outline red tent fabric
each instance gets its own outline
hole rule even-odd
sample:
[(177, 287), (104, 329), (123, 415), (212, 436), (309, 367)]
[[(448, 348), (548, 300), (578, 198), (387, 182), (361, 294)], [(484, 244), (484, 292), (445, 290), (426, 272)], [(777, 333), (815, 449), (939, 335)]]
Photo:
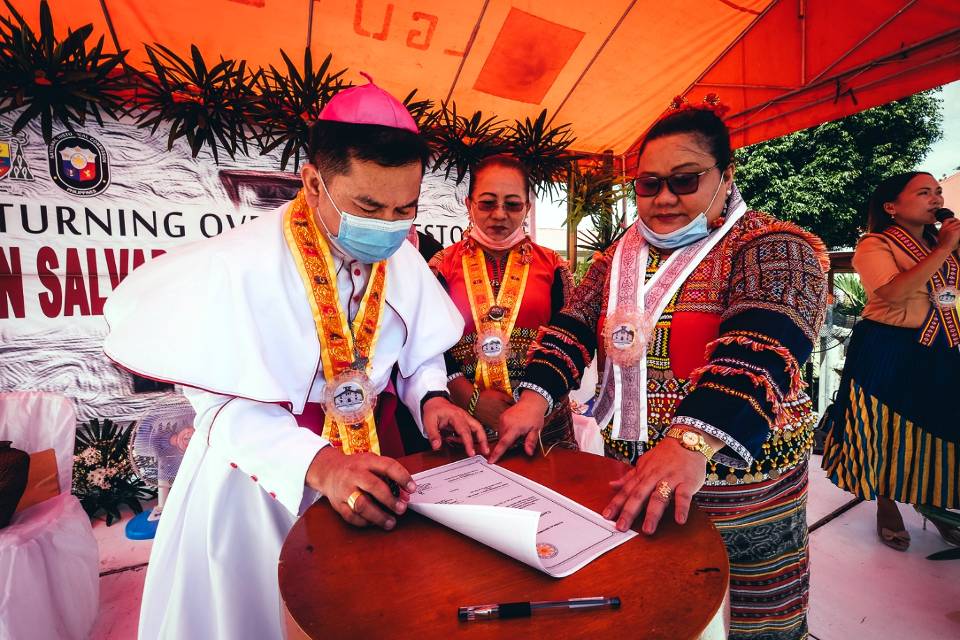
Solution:
[[(732, 107), (728, 115), (738, 147), (823, 122), (960, 78), (960, 3), (955, 0), (611, 0), (587, 3), (577, 0), (162, 0), (51, 0), (55, 21), (62, 29), (93, 23), (96, 31), (127, 50), (134, 65), (145, 65), (144, 43), (159, 42), (184, 55), (196, 43), (209, 61), (222, 55), (246, 60), (250, 66), (280, 64), (280, 47), (298, 60), (304, 45), (311, 47), (316, 61), (332, 51), (334, 68), (349, 67), (348, 79), (360, 83), (359, 70), (371, 73), (378, 83), (399, 96), (417, 88), (420, 96), (455, 101), (461, 114), (478, 110), (507, 119), (534, 117), (546, 107), (555, 124), (571, 123), (578, 151), (598, 153), (608, 150), (628, 158), (643, 133), (679, 93), (696, 102), (711, 91)], [(36, 25), (40, 0), (12, 0), (15, 7)]]

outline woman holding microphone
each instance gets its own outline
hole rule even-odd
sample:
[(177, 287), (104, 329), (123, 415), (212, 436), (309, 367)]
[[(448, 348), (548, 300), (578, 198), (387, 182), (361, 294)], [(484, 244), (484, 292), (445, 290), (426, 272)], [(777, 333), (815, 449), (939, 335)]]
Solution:
[[(868, 232), (859, 242), (852, 261), (868, 295), (862, 321), (854, 328), (823, 457), (823, 467), (836, 485), (867, 500), (877, 499), (877, 532), (883, 544), (904, 552), (911, 542), (895, 502), (946, 508), (960, 507), (960, 402), (956, 401), (960, 383), (960, 318), (958, 314), (960, 263), (957, 252), (960, 241), (960, 220), (946, 216), (938, 230), (934, 224), (944, 203), (940, 184), (929, 173), (909, 172), (888, 177), (875, 190), (868, 206)], [(960, 531), (935, 523), (943, 538), (953, 544), (960, 544)]]

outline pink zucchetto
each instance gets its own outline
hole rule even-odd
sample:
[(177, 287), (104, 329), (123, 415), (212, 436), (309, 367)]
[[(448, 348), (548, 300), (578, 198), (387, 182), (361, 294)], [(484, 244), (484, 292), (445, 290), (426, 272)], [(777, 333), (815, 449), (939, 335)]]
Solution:
[(330, 100), (319, 115), (319, 120), (333, 121), (356, 124), (368, 124), (403, 129), (419, 134), (416, 123), (404, 105), (390, 94), (374, 84), (372, 77), (368, 73), (361, 72), (362, 76), (368, 80), (368, 84), (349, 88), (339, 92)]

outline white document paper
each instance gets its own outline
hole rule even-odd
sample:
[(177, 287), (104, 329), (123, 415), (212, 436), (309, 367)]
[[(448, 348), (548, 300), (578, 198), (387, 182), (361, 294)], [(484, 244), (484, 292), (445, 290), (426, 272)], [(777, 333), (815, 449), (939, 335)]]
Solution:
[(615, 529), (615, 524), (568, 498), (520, 475), (488, 462), (480, 455), (412, 475), (419, 489), (411, 496), (410, 507), (417, 512), (554, 577), (563, 577), (573, 573), (604, 553), (637, 535), (635, 531), (620, 532)]

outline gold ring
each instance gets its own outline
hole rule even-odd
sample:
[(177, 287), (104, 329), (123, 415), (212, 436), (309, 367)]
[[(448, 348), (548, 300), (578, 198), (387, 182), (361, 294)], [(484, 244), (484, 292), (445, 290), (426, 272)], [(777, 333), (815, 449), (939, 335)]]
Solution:
[(664, 502), (669, 502), (672, 494), (672, 490), (669, 484), (665, 480), (661, 480), (657, 485), (656, 490), (660, 498)]
[(356, 512), (356, 503), (359, 498), (364, 493), (358, 489), (353, 492), (347, 497), (346, 502), (349, 507), (352, 511)]

